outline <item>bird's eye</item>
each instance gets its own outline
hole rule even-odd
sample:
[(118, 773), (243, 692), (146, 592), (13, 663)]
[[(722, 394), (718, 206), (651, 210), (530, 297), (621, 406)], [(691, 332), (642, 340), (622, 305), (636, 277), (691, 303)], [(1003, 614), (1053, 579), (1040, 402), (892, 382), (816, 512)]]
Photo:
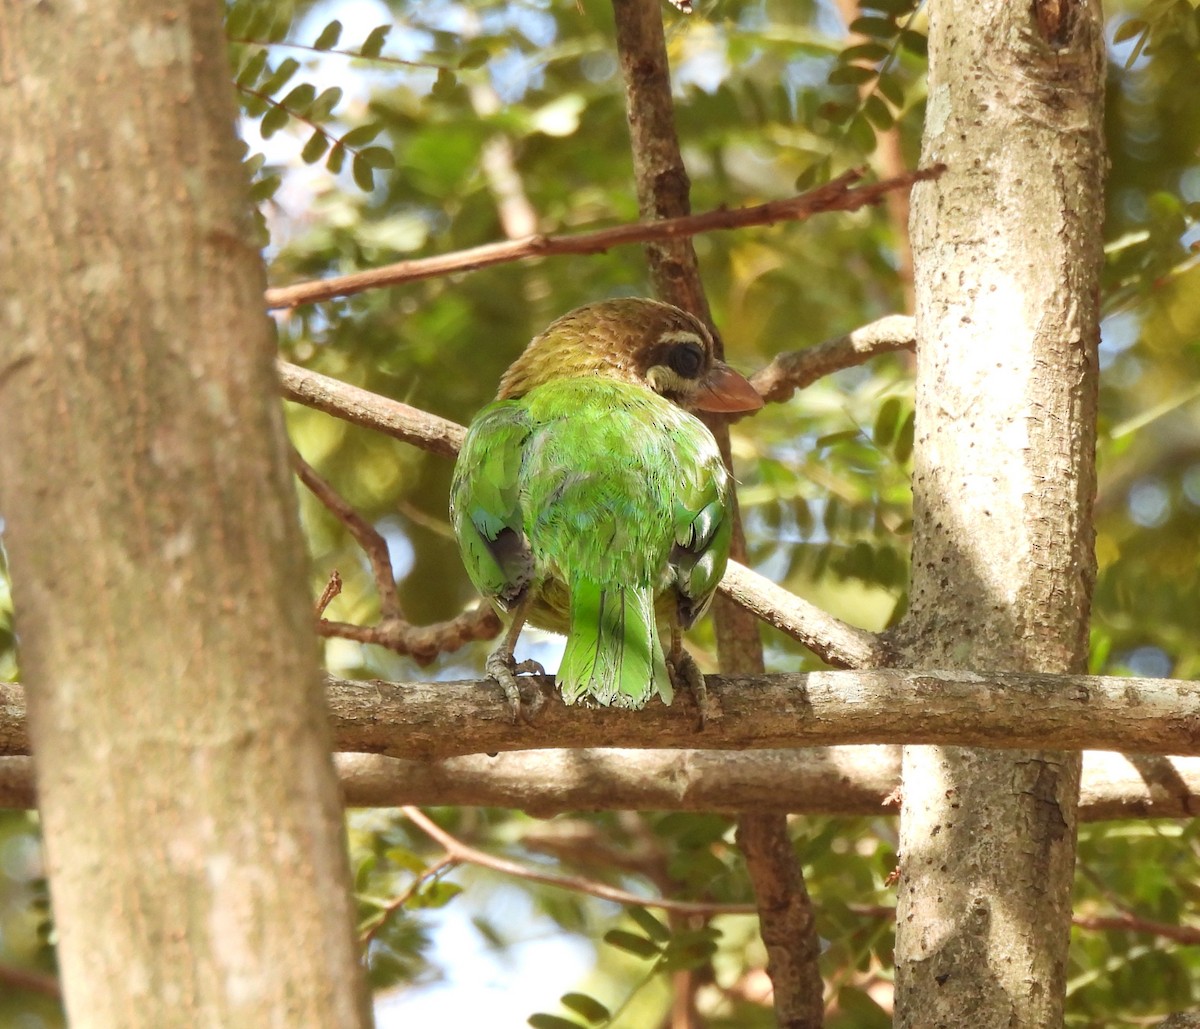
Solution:
[(686, 379), (696, 378), (700, 372), (704, 362), (704, 351), (697, 343), (689, 342), (676, 345), (670, 352), (668, 356), (668, 364), (677, 374)]

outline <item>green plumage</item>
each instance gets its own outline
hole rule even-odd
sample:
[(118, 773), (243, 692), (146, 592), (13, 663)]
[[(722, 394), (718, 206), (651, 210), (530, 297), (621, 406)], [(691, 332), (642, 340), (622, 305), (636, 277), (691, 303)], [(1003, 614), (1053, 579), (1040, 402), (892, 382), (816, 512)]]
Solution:
[(533, 624), (568, 635), (557, 679), (565, 701), (641, 708), (654, 693), (670, 704), (673, 692), (658, 628), (688, 627), (706, 608), (727, 563), (730, 527), (728, 478), (711, 434), (700, 421), (644, 385), (595, 375), (550, 379), (518, 397), (489, 404), (472, 423), (456, 466), (451, 496), (452, 519), (468, 574), (479, 591), (504, 612), (528, 602), (525, 614)]

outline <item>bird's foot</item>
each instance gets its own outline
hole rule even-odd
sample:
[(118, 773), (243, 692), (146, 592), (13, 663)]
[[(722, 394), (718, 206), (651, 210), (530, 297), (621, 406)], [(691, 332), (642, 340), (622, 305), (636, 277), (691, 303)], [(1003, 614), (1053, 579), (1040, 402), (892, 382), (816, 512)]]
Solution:
[(522, 693), (516, 676), (524, 673), (542, 675), (546, 673), (538, 661), (525, 660), (518, 663), (511, 652), (501, 649), (489, 654), (485, 664), (485, 672), (503, 688), (511, 719), (514, 725), (519, 719), (531, 725), (544, 702), (541, 692), (535, 687), (529, 691), (529, 700)]
[(677, 690), (684, 686), (690, 691), (696, 704), (698, 712), (697, 732), (704, 730), (707, 714), (707, 692), (704, 677), (694, 659), (687, 651), (680, 647), (676, 653), (669, 655), (667, 663), (673, 685)]

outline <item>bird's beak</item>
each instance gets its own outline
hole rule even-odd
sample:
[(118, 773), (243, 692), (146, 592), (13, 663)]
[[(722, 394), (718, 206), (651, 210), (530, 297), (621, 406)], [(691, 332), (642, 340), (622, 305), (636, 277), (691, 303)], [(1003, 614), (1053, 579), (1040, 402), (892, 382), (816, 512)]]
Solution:
[(717, 361), (689, 399), (690, 405), (699, 410), (711, 412), (739, 412), (757, 410), (763, 406), (763, 399), (746, 378), (723, 362)]

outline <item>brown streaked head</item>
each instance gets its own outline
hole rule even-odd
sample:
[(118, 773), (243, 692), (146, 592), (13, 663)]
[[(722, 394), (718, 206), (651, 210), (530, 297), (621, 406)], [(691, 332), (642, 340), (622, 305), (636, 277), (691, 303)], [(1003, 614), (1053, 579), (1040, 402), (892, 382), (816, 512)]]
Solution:
[(585, 305), (562, 316), (535, 337), (502, 377), (498, 399), (518, 398), (535, 387), (555, 379), (595, 375), (640, 384), (687, 409), (726, 412), (754, 410), (762, 406), (762, 399), (743, 376), (715, 358), (713, 337), (699, 320), (675, 306), (646, 298), (622, 298)]

